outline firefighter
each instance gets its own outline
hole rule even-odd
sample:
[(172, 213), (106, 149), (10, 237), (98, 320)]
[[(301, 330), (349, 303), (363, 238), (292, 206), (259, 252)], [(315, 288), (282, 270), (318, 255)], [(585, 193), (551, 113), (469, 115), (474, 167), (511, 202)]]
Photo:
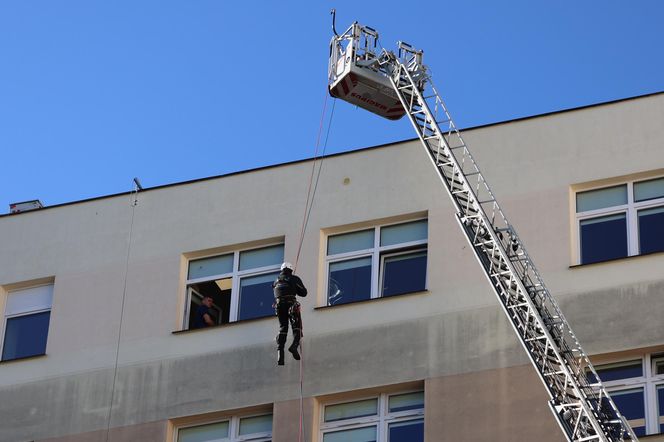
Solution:
[(307, 296), (307, 290), (299, 277), (293, 274), (293, 268), (292, 264), (288, 262), (284, 262), (281, 266), (281, 272), (273, 284), (273, 289), (275, 300), (275, 309), (279, 322), (279, 333), (276, 338), (278, 353), (277, 365), (284, 365), (284, 347), (287, 340), (288, 328), (288, 323), (290, 322), (293, 335), (293, 341), (288, 350), (296, 360), (300, 360), (300, 355), (298, 350), (302, 333), (302, 323), (300, 311), (300, 305), (295, 296)]

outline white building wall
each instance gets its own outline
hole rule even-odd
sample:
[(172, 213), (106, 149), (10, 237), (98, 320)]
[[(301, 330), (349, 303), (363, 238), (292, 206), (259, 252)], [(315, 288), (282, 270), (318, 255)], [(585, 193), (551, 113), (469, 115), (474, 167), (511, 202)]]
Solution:
[[(0, 218), (0, 309), (8, 291), (35, 281), (54, 280), (53, 302), (46, 357), (0, 363), (0, 440), (40, 439), (99, 431), (106, 427), (123, 299), (124, 306), (112, 427), (123, 427), (204, 413), (298, 399), (299, 373), (296, 363), (277, 369), (273, 360), (276, 318), (242, 322), (208, 330), (172, 334), (181, 329), (187, 259), (213, 251), (233, 250), (284, 238), (286, 259), (295, 260), (311, 163), (306, 161), (144, 191), (136, 195), (118, 195)], [(325, 158), (297, 272), (312, 292), (302, 303), (305, 326), (305, 397), (496, 370), (523, 365), (527, 360), (454, 220), (451, 203), (418, 142), (411, 141)], [(664, 345), (661, 294), (664, 290), (664, 253), (576, 267), (573, 190), (598, 180), (664, 175), (664, 94), (468, 130), (464, 135), (486, 178), (589, 354), (604, 353)], [(429, 218), (428, 292), (324, 309), (325, 238), (328, 233), (424, 214)], [(440, 404), (427, 400), (427, 415)], [(509, 404), (508, 389), (501, 396)], [(436, 427), (431, 417), (426, 428)]]

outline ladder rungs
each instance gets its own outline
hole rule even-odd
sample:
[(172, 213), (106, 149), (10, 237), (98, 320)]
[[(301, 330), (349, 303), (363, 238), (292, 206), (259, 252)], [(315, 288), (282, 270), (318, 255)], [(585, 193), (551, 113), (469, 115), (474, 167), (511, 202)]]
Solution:
[(525, 339), (526, 342), (530, 342), (538, 340), (546, 340), (546, 335), (540, 335), (542, 336), (538, 336), (530, 338)]
[[(493, 245), (493, 240), (489, 239), (489, 240), (477, 242), (472, 245), (475, 247)], [(494, 276), (496, 275), (492, 275), (490, 276)]]
[(546, 292), (546, 289), (544, 288), (537, 288), (537, 289), (531, 286), (527, 286), (526, 289), (529, 293), (533, 293)]
[(510, 309), (515, 309), (520, 308), (526, 306), (528, 306), (528, 303), (524, 302), (519, 304), (514, 305), (510, 305), (506, 307)]

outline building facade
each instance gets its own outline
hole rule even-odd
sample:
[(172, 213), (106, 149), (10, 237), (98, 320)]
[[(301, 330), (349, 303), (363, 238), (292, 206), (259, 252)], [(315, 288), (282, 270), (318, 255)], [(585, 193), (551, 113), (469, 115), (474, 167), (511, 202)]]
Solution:
[[(455, 221), (453, 207), (419, 142), (412, 140), (326, 157), (300, 250), (302, 215), (313, 161), (303, 161), (0, 216), (0, 352), (0, 441), (272, 441), (276, 442), (429, 441), (564, 441), (549, 407), (545, 391)], [(653, 441), (664, 439), (664, 360), (664, 92), (645, 96), (470, 129), (463, 134), (490, 185), (615, 400), (637, 433)], [(301, 364), (288, 356), (285, 367), (275, 366), (276, 319), (273, 314), (271, 285), (283, 260), (296, 262), (298, 274), (310, 290), (301, 300), (304, 330)], [(196, 328), (202, 298), (212, 297), (212, 327)]]

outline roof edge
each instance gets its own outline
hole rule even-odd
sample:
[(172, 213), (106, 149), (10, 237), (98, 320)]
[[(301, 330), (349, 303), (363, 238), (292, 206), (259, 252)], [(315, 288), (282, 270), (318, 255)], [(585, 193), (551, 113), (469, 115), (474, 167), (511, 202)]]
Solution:
[[(151, 187), (147, 187), (139, 191), (139, 193), (171, 187), (190, 184), (264, 170), (284, 166), (292, 165), (306, 162), (318, 159), (329, 158), (376, 149), (383, 148), (402, 143), (417, 140), (415, 137), (377, 145), (352, 149), (340, 152), (325, 155), (318, 157), (309, 157), (286, 162), (267, 165), (223, 174), (164, 184)], [(472, 130), (512, 123), (580, 110), (619, 103), (664, 94), (664, 90), (630, 97), (584, 105), (579, 107), (567, 108), (549, 112), (506, 120), (498, 122), (484, 124), (458, 129), (464, 132)], [(77, 200), (51, 205), (25, 212), (0, 214), (0, 218), (11, 216), (16, 216), (43, 211), (49, 209), (104, 199), (131, 195), (135, 191), (126, 191), (117, 193)]]

